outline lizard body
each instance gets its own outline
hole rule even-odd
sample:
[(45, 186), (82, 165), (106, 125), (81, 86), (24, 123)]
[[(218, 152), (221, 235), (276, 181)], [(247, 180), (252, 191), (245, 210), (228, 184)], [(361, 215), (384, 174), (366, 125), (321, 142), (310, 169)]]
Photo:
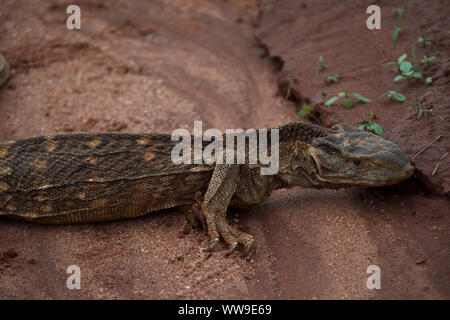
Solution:
[(171, 151), (177, 142), (172, 142), (170, 134), (134, 133), (82, 133), (60, 134), (8, 141), (0, 144), (0, 215), (41, 223), (61, 224), (68, 223), (83, 223), (135, 217), (154, 211), (193, 204), (196, 193), (205, 194), (201, 204), (201, 212), (206, 224), (212, 247), (222, 238), (234, 249), (241, 243), (247, 250), (253, 245), (253, 237), (230, 226), (225, 219), (228, 206), (245, 207), (260, 203), (275, 189), (297, 186), (320, 188), (337, 188), (349, 186), (379, 186), (395, 184), (409, 178), (414, 170), (407, 156), (393, 143), (373, 134), (345, 125), (337, 125), (329, 129), (306, 123), (293, 123), (279, 127), (279, 172), (274, 176), (260, 175), (261, 164), (174, 164), (171, 159)]

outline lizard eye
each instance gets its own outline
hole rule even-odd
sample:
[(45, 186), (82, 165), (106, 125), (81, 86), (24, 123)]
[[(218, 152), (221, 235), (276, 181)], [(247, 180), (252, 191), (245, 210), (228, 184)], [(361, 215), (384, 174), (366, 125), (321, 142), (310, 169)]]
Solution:
[(353, 162), (356, 166), (359, 166), (361, 162), (359, 159), (354, 159)]

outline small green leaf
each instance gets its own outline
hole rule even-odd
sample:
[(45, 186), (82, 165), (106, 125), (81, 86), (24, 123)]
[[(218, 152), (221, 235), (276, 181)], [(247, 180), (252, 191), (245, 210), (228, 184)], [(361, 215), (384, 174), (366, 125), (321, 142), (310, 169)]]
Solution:
[(340, 82), (339, 81), (339, 75), (337, 74), (332, 75), (334, 76), (328, 76), (328, 78), (327, 78), (329, 83), (333, 82), (334, 83)]
[(308, 112), (305, 110), (303, 109), (299, 111), (298, 114), (300, 117), (305, 117), (306, 116)]
[(399, 57), (398, 60), (398, 64), (400, 64), (404, 61), (407, 56), (407, 54), (405, 53)]
[(358, 129), (369, 131), (374, 133), (380, 136), (382, 136), (383, 132), (383, 130), (381, 126), (380, 125), (373, 122), (369, 122), (371, 123), (364, 123), (358, 127), (360, 128)]
[(397, 75), (394, 79), (395, 83), (396, 82), (405, 78), (405, 76), (401, 75)]
[(382, 136), (383, 132), (383, 131), (382, 127), (378, 124), (376, 123), (372, 123), (371, 126), (371, 128), (377, 135)]
[(331, 105), (339, 99), (339, 97), (332, 97), (331, 99), (327, 100), (324, 104), (325, 106), (329, 106)]
[[(425, 55), (421, 61), (421, 63), (428, 63), (428, 62), (433, 60), (436, 58), (435, 57), (431, 57), (429, 58), (426, 56)], [(431, 58), (435, 58), (433, 59)]]
[(347, 108), (351, 108), (353, 106), (353, 102), (351, 98), (345, 98), (343, 101), (344, 107)]
[(432, 40), (428, 40), (423, 37), (419, 37), (421, 38), (418, 38), (418, 43), (421, 43), (425, 45), (430, 45), (432, 42)]
[(354, 94), (350, 94), (355, 97), (359, 100), (364, 103), (368, 103), (372, 101), (371, 100), (357, 93), (352, 93)]
[(403, 75), (406, 76), (412, 76), (412, 75), (414, 72), (414, 70), (410, 70), (409, 72), (404, 72)]
[(426, 79), (426, 83), (429, 84), (433, 83), (432, 82), (432, 77), (427, 77)]
[(397, 101), (402, 102), (406, 101), (406, 97), (403, 95), (399, 93), (394, 91), (393, 94), (393, 95)]
[(396, 8), (392, 11), (397, 13), (398, 21), (399, 26), (401, 24), (404, 12), (404, 9), (402, 8)]
[(407, 73), (411, 71), (413, 67), (411, 63), (407, 61), (403, 61), (400, 65), (399, 67), (400, 69), (403, 73)]
[(422, 105), (423, 104), (419, 103), (418, 108), (418, 115), (417, 119), (420, 119), (423, 113), (422, 109)]
[[(308, 105), (309, 104), (304, 104), (302, 107), (302, 108), (298, 113), (299, 116), (303, 117), (307, 116), (309, 112), (311, 112), (313, 110), (314, 106), (314, 104)], [(309, 114), (310, 117), (313, 117), (313, 115), (311, 114)]]
[(340, 92), (338, 95), (338, 97), (346, 97), (347, 93), (346, 91), (342, 91), (344, 92)]
[(392, 44), (393, 42), (394, 44), (397, 39), (399, 34), (402, 30), (402, 27), (396, 27), (393, 32), (391, 40)]
[(422, 77), (422, 74), (418, 72), (413, 72), (411, 75), (411, 77), (420, 78)]
[(391, 91), (389, 91), (385, 93), (381, 95), (380, 95), (379, 99), (380, 98), (386, 97), (386, 101), (390, 100), (391, 96), (389, 92)]
[(317, 71), (316, 69), (317, 73), (318, 73), (324, 69), (325, 68), (323, 64), (323, 56), (319, 56), (317, 66)]

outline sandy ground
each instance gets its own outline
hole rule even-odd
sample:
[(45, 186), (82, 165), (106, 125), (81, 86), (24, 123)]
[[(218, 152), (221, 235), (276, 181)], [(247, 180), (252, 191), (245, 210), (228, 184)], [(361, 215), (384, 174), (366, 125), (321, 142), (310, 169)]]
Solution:
[[(369, 66), (381, 59), (394, 59), (411, 44), (406, 39), (417, 36), (411, 24), (395, 48), (388, 51), (392, 18), (386, 18), (386, 30), (370, 41), (375, 49), (365, 51), (364, 23), (360, 34), (350, 29), (356, 25), (354, 11), (364, 8), (365, 2), (349, 2), (341, 6), (334, 1), (295, 1), (295, 7), (288, 1), (132, 1), (78, 1), (82, 11), (82, 31), (68, 31), (65, 26), (67, 1), (32, 1), (0, 0), (0, 51), (8, 60), (14, 72), (8, 84), (0, 94), (0, 141), (57, 132), (92, 131), (136, 131), (169, 132), (177, 128), (193, 129), (193, 120), (203, 120), (203, 128), (252, 128), (272, 126), (302, 120), (296, 114), (302, 102), (320, 100), (346, 87), (374, 98), (394, 76), (361, 74), (333, 87), (326, 85), (315, 73), (316, 58), (323, 54), (327, 68), (342, 74)], [(204, 231), (195, 229), (183, 235), (184, 215), (172, 210), (154, 213), (138, 219), (85, 225), (45, 226), (0, 219), (0, 297), (4, 299), (290, 299), (448, 299), (450, 295), (449, 227), (448, 172), (440, 170), (435, 178), (425, 165), (439, 155), (425, 153), (415, 161), (423, 170), (411, 181), (393, 187), (376, 189), (308, 190), (298, 188), (278, 191), (261, 205), (239, 212), (241, 227), (256, 237), (255, 252), (244, 259), (238, 255), (225, 256), (224, 244), (210, 254), (205, 251), (208, 241)], [(424, 132), (424, 142), (442, 130), (439, 116), (446, 119), (448, 93), (442, 89), (450, 75), (438, 64), (432, 93), (434, 114), (426, 113), (422, 123), (417, 124), (413, 106), (386, 105), (378, 101), (368, 107), (359, 105), (350, 111), (340, 107), (321, 113), (320, 118), (326, 126), (333, 118), (355, 125), (374, 109), (390, 140), (398, 141), (411, 156), (421, 147), (408, 143), (417, 132)], [(81, 290), (68, 290), (66, 268), (77, 264), (81, 269)], [(381, 267), (381, 290), (369, 290), (366, 284), (370, 264)], [(348, 42), (349, 34), (359, 42), (342, 55), (340, 43)], [(405, 94), (425, 95), (423, 86), (404, 87)], [(290, 75), (292, 96), (286, 101), (286, 74)], [(435, 46), (436, 56), (445, 61), (442, 44)], [(295, 32), (286, 32), (290, 23), (299, 24)], [(430, 21), (437, 25), (445, 12)], [(321, 23), (324, 18), (335, 23), (328, 26)], [(361, 11), (358, 21), (363, 23), (366, 15)], [(374, 46), (379, 39), (386, 49)], [(448, 158), (440, 168), (448, 168)]]

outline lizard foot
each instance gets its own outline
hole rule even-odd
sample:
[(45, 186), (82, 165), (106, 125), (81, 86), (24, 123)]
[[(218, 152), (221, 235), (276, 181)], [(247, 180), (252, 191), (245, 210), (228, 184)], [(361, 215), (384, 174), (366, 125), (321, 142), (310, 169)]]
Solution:
[(206, 223), (208, 227), (208, 232), (211, 242), (209, 248), (210, 250), (214, 249), (219, 241), (221, 236), (230, 247), (226, 254), (229, 254), (236, 250), (239, 245), (242, 245), (244, 249), (243, 255), (247, 255), (251, 249), (253, 244), (254, 240), (253, 236), (244, 232), (240, 231), (235, 228), (231, 227), (226, 221), (225, 217), (217, 217), (213, 215), (206, 215)]

